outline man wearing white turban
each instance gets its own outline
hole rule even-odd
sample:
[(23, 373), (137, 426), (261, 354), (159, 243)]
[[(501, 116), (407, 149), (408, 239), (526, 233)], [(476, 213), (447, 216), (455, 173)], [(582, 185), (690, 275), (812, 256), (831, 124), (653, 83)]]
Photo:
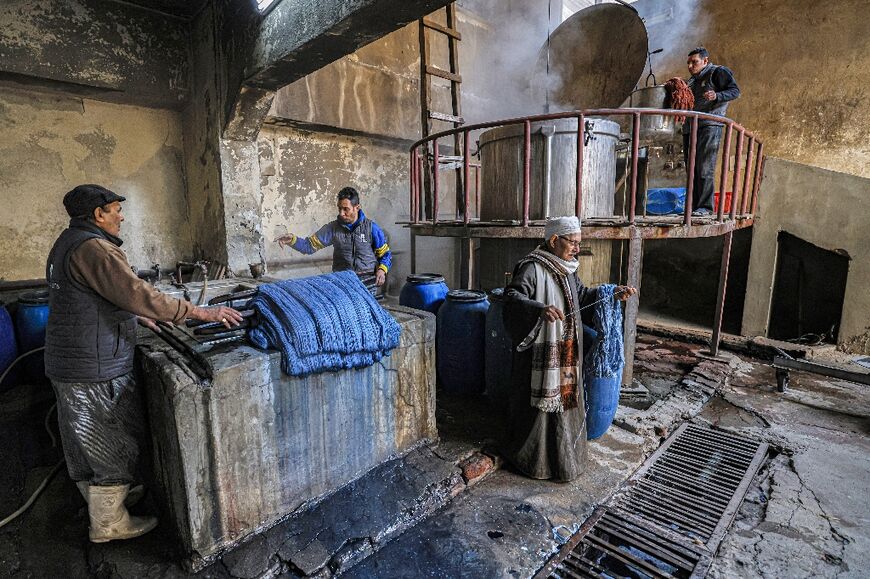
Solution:
[[(581, 221), (574, 216), (549, 219), (546, 224), (544, 242), (518, 263), (505, 293), (504, 320), (514, 345), (509, 437), (506, 442), (505, 455), (518, 470), (533, 478), (569, 481), (582, 474), (586, 456), (586, 433), (582, 378), (583, 335), (580, 311), (600, 298), (598, 288), (586, 288), (577, 276), (581, 236)], [(624, 301), (636, 293), (636, 288), (619, 285), (613, 293)]]

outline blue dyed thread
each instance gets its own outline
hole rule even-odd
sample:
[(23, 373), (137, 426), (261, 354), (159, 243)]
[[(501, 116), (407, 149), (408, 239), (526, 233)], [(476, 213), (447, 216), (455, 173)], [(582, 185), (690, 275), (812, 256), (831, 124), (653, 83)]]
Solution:
[(249, 339), (256, 346), (263, 349), (279, 349), (282, 354), (282, 370), (292, 376), (303, 376), (314, 373), (372, 366), (398, 345), (401, 332), (399, 324), (378, 303), (352, 270), (262, 285), (250, 304), (257, 311), (260, 321), (258, 326), (249, 332)]
[(621, 376), (625, 362), (624, 357), (622, 311), (620, 304), (614, 297), (615, 290), (617, 286), (613, 284), (604, 284), (598, 287), (599, 301), (594, 305), (593, 316), (593, 328), (599, 335), (584, 360), (584, 376), (591, 378), (610, 378)]

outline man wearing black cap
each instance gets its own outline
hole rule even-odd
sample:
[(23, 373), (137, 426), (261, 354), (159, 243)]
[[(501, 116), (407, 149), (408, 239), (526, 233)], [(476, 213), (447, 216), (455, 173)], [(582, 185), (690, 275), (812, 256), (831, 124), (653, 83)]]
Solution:
[(124, 220), (121, 204), (126, 198), (98, 185), (80, 185), (66, 194), (62, 202), (71, 218), (68, 228), (62, 232), (49, 254), (46, 275), (49, 285), (50, 310), (46, 334), (45, 368), (57, 395), (57, 411), (67, 468), (88, 503), (91, 542), (133, 538), (156, 527), (156, 517), (131, 517), (125, 507), (135, 499), (130, 489), (137, 463), (143, 426), (141, 399), (132, 370), (137, 320), (155, 328), (153, 320), (180, 322), (187, 318), (208, 321), (221, 321), (228, 327), (238, 325), (242, 318), (237, 311), (227, 307), (202, 308), (161, 293), (135, 275), (121, 249), (120, 226)]

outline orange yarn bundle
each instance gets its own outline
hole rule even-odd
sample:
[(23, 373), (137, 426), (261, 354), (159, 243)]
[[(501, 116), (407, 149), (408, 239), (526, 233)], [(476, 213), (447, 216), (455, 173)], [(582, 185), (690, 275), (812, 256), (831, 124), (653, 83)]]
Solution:
[[(693, 110), (694, 106), (694, 95), (684, 80), (678, 77), (675, 77), (668, 80), (664, 86), (667, 92), (666, 106), (671, 109), (684, 110)], [(685, 122), (685, 116), (675, 117), (678, 122)]]

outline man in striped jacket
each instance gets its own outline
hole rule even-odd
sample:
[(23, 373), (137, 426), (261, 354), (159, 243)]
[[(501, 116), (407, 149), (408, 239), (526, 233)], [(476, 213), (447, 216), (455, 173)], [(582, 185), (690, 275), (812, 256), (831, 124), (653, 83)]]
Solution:
[(308, 237), (303, 238), (291, 233), (277, 239), (280, 247), (289, 246), (301, 253), (309, 255), (330, 245), (334, 246), (332, 271), (352, 270), (361, 275), (374, 275), (378, 287), (385, 283), (386, 273), (390, 270), (392, 258), (390, 248), (383, 230), (374, 222), (368, 219), (362, 210), (358, 191), (351, 187), (345, 187), (337, 195), (338, 218), (325, 225)]

